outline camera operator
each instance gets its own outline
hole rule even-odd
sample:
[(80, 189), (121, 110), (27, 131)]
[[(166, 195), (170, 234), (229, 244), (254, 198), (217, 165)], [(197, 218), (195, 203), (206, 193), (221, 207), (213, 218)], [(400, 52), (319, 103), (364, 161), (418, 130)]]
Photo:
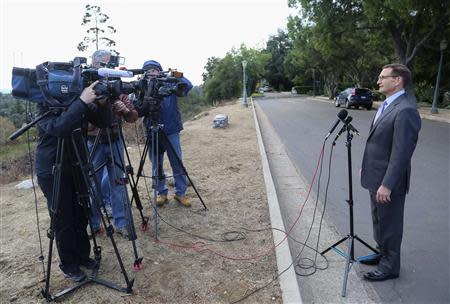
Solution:
[[(111, 125), (106, 128), (101, 129), (93, 124), (89, 124), (88, 129), (88, 145), (90, 150), (92, 150), (96, 137), (99, 136), (99, 141), (92, 159), (93, 166), (97, 169), (102, 164), (106, 164), (107, 173), (107, 177), (109, 181), (109, 191), (105, 192), (102, 191), (103, 196), (109, 196), (109, 201), (111, 205), (112, 213), (114, 220), (115, 231), (122, 236), (127, 237), (127, 228), (128, 222), (125, 216), (125, 211), (126, 187), (123, 181), (126, 175), (123, 170), (124, 160), (123, 154), (124, 148), (124, 144), (120, 136), (120, 127), (119, 120), (123, 118), (126, 121), (132, 123), (138, 119), (138, 115), (133, 105), (129, 100), (127, 95), (121, 94), (118, 99), (113, 104), (113, 110), (114, 114), (111, 121)], [(111, 56), (111, 52), (104, 50), (98, 50), (92, 54), (92, 67), (97, 68), (108, 66)], [(97, 209), (93, 208), (92, 211), (91, 221), (93, 226), (94, 232), (97, 233), (101, 231), (101, 219)], [(97, 172), (97, 179), (102, 181), (103, 169)], [(111, 144), (109, 144), (107, 131), (109, 132)]]
[[(156, 205), (161, 206), (168, 202), (168, 190), (164, 173), (163, 168), (164, 151), (166, 151), (172, 168), (175, 185), (175, 194), (174, 199), (183, 205), (188, 207), (192, 204), (186, 196), (186, 192), (187, 184), (182, 165), (176, 158), (176, 157), (165, 141), (160, 141), (160, 152), (158, 152), (159, 158), (160, 173), (163, 178), (157, 181), (157, 195)], [(169, 96), (165, 97), (161, 104), (158, 123), (162, 125), (162, 130), (166, 135), (171, 145), (174, 149), (179, 159), (182, 160), (182, 153), (180, 139), (180, 131), (183, 129), (181, 117), (178, 107), (177, 98), (174, 93)], [(161, 65), (156, 60), (149, 60), (143, 63), (143, 68), (146, 72), (146, 77), (157, 77), (163, 69)], [(147, 132), (147, 136), (151, 136), (151, 127), (152, 123), (151, 116), (147, 115), (144, 120), (144, 124)], [(191, 81), (183, 77), (178, 80), (182, 83), (186, 84), (186, 88), (183, 95), (187, 94), (192, 87)], [(152, 162), (153, 171), (153, 175), (156, 176), (156, 170), (150, 148), (149, 155)]]
[[(89, 257), (90, 253), (90, 244), (86, 230), (88, 223), (88, 215), (84, 212), (81, 194), (87, 194), (87, 189), (80, 184), (81, 169), (76, 157), (71, 135), (74, 130), (81, 128), (85, 130), (87, 121), (93, 121), (100, 125), (108, 119), (110, 109), (97, 106), (93, 103), (96, 97), (94, 87), (98, 83), (96, 81), (82, 91), (81, 95), (63, 110), (54, 110), (37, 124), (39, 135), (35, 158), (35, 167), (38, 183), (47, 200), (50, 215), (53, 220), (53, 229), (60, 260), (60, 267), (66, 277), (78, 282), (85, 279), (87, 275), (79, 268), (82, 266), (88, 269), (93, 269), (97, 267), (97, 262)], [(61, 177), (58, 181), (53, 177), (57, 155), (59, 139), (63, 139), (63, 155), (61, 167)], [(38, 104), (40, 114), (47, 113), (50, 109), (47, 104)], [(59, 197), (54, 215), (52, 209), (53, 196), (59, 193)], [(58, 185), (60, 181), (59, 189), (53, 189)]]

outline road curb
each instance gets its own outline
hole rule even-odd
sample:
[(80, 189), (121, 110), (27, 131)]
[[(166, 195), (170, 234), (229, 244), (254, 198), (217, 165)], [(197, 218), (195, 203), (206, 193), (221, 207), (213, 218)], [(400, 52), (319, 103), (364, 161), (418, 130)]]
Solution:
[[(275, 248), (277, 263), (278, 273), (287, 269), (279, 278), (280, 287), (282, 292), (283, 303), (303, 303), (295, 272), (292, 266), (293, 264), (291, 253), (287, 239), (285, 239), (280, 245)], [(265, 183), (271, 223), (272, 228), (280, 229), (284, 232), (285, 226), (282, 218), (276, 191), (269, 165), (261, 133), (253, 99), (251, 99), (251, 103), (254, 119), (262, 165), (263, 174)], [(274, 240), (274, 244), (278, 244), (285, 238), (284, 234), (276, 230), (272, 230)]]

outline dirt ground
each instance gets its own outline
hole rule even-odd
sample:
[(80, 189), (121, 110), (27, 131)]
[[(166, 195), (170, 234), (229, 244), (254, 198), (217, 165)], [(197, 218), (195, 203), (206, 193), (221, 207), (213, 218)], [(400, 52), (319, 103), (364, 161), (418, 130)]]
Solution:
[[(251, 107), (245, 109), (240, 104), (233, 102), (204, 112), (196, 119), (185, 123), (182, 138), (184, 165), (209, 210), (206, 212), (191, 186), (187, 192), (193, 203), (191, 208), (183, 207), (173, 200), (159, 210), (158, 231), (159, 241), (155, 242), (151, 235), (154, 229), (150, 227), (144, 232), (140, 230), (141, 219), (136, 208), (132, 208), (138, 237), (136, 244), (139, 256), (143, 258), (143, 269), (135, 273), (132, 269), (134, 259), (132, 243), (115, 234), (119, 250), (129, 278), (135, 280), (132, 294), (125, 294), (97, 284), (89, 284), (61, 299), (66, 303), (232, 303), (238, 301), (254, 290), (271, 282), (277, 273), (271, 230), (249, 231), (244, 229), (261, 229), (270, 227), (267, 202)], [(40, 255), (33, 189), (21, 190), (15, 189), (16, 182), (1, 186), (1, 199), (0, 302), (29, 303), (44, 303), (39, 291), (44, 285), (42, 263), (37, 259)], [(102, 248), (102, 259), (98, 277), (125, 286), (125, 282), (110, 241), (104, 234), (97, 239)], [(282, 303), (278, 279), (246, 299), (241, 303)], [(47, 262), (48, 242), (46, 235), (49, 221), (45, 200), (37, 187), (39, 223), (45, 259)], [(58, 268), (58, 259), (55, 247), (53, 254), (51, 278), (51, 292), (55, 293), (72, 285)], [(144, 215), (152, 217), (150, 202), (151, 179), (141, 178), (138, 185), (140, 197), (144, 206)], [(212, 120), (217, 113), (229, 115), (230, 126), (225, 129), (212, 129)], [(128, 147), (135, 172), (138, 167), (140, 147), (134, 144)], [(224, 236), (232, 236), (231, 230), (245, 233), (245, 239), (236, 241), (222, 241)], [(148, 159), (145, 165), (145, 173), (150, 173)], [(169, 188), (169, 194), (173, 195), (173, 189)], [(204, 237), (195, 237), (184, 232)]]

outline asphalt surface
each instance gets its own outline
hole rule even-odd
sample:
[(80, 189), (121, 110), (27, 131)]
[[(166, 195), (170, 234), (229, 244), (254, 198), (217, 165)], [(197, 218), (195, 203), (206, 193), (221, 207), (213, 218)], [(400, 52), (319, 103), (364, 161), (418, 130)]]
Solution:
[[(382, 302), (401, 303), (449, 303), (449, 229), (449, 165), (450, 145), (449, 124), (441, 122), (422, 120), (422, 128), (412, 162), (411, 189), (406, 201), (401, 273), (399, 279), (382, 282), (372, 283)], [(275, 99), (265, 98), (256, 100), (284, 144), (293, 163), (307, 180), (311, 180), (315, 164), (320, 152), (324, 137), (335, 120), (340, 109), (329, 103), (322, 102), (308, 98), (297, 97)], [(359, 110), (348, 110), (353, 119), (352, 124), (359, 130), (360, 136), (356, 136), (352, 141), (352, 163), (355, 234), (373, 246), (373, 241), (368, 192), (360, 186), (359, 173), (365, 142), (375, 111)], [(349, 233), (349, 207), (345, 200), (349, 198), (348, 183), (348, 158), (345, 136), (340, 136), (334, 148), (331, 166), (331, 179), (328, 191), (327, 218), (335, 225), (343, 237)], [(328, 165), (331, 143), (334, 138), (334, 134), (329, 138), (325, 153), (320, 198), (324, 202), (325, 181), (328, 175)], [(365, 247), (358, 243), (355, 252), (357, 256), (370, 253)], [(371, 269), (361, 265), (359, 270), (363, 271)], [(323, 250), (332, 244), (320, 244)]]

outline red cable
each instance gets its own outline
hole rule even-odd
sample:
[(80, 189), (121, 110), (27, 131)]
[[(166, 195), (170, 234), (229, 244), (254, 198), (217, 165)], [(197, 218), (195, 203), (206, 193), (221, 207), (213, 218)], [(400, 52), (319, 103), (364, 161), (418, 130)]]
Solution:
[(313, 178), (308, 191), (307, 196), (301, 207), (300, 211), (297, 217), (294, 222), (285, 234), (284, 238), (277, 244), (273, 246), (268, 250), (262, 254), (245, 257), (236, 257), (228, 256), (220, 252), (214, 250), (207, 247), (209, 244), (202, 242), (196, 242), (191, 245), (184, 245), (166, 242), (160, 240), (156, 240), (155, 243), (163, 244), (178, 248), (187, 249), (193, 250), (197, 252), (208, 251), (215, 255), (219, 256), (226, 259), (233, 260), (251, 260), (258, 259), (267, 255), (271, 252), (275, 250), (280, 244), (286, 240), (302, 215), (303, 209), (307, 202), (311, 192), (319, 167), (321, 159), (324, 153), (324, 149), (325, 145), (323, 145), (322, 148)]

